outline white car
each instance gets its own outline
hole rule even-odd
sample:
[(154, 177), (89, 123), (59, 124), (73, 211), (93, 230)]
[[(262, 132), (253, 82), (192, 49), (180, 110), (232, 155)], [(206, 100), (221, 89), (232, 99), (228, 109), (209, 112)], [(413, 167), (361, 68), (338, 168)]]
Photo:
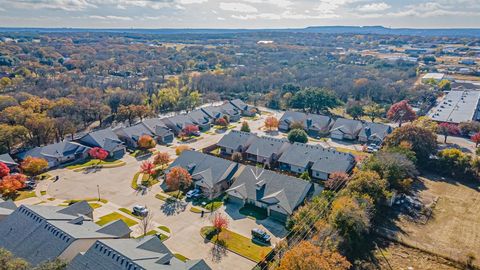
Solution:
[(198, 189), (194, 189), (189, 191), (186, 193), (186, 198), (190, 199), (194, 199), (200, 197), (201, 195), (201, 190)]
[(367, 148), (367, 152), (370, 153), (378, 152), (380, 148), (381, 147), (375, 144), (370, 144)]
[(134, 207), (133, 205), (133, 209), (132, 213), (135, 215), (142, 216), (147, 216), (148, 214), (148, 208), (144, 207), (146, 206), (139, 205), (135, 205)]

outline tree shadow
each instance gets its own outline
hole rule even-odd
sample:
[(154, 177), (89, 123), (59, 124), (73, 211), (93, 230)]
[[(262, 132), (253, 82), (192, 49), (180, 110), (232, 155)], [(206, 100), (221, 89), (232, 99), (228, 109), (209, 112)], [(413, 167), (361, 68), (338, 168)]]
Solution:
[(101, 167), (97, 166), (93, 166), (91, 167), (86, 168), (83, 170), (83, 174), (88, 174), (95, 173), (101, 170)]
[(215, 242), (209, 253), (209, 254), (211, 258), (212, 262), (218, 263), (219, 262), (226, 256), (227, 256), (227, 248), (226, 243), (225, 241), (220, 239)]
[(169, 198), (161, 207), (161, 210), (165, 215), (170, 216), (177, 214), (178, 214), (185, 211), (188, 204), (182, 201), (174, 199)]

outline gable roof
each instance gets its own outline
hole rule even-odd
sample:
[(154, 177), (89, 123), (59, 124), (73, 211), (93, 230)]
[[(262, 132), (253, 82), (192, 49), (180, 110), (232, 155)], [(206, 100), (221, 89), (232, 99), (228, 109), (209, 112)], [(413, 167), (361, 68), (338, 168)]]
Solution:
[(231, 105), (230, 101), (219, 106), (219, 108), (223, 113), (228, 115), (231, 116), (239, 115), (241, 113), (238, 108), (236, 108), (232, 103)]
[(154, 135), (145, 125), (141, 124), (136, 124), (136, 125), (124, 128), (121, 129), (122, 132), (127, 136), (135, 141), (138, 141), (139, 138), (144, 135), (152, 136), (153, 137)]
[(218, 106), (206, 106), (208, 107), (204, 107), (200, 109), (211, 118), (215, 119), (223, 117), (224, 113)]
[(237, 131), (235, 130), (231, 130), (228, 134), (224, 135), (217, 144), (217, 146), (236, 150), (240, 148), (241, 147), (248, 147), (253, 140), (258, 137), (256, 135), (248, 132)]
[(188, 150), (182, 153), (169, 167), (167, 170), (168, 171), (175, 167), (181, 167), (187, 170), (191, 175), (193, 180), (200, 182), (211, 188), (216, 184), (232, 176), (238, 168), (238, 164), (235, 162), (194, 151)]
[(10, 215), (13, 211), (17, 209), (17, 208), (16, 204), (12, 201), (11, 200), (7, 201), (5, 201), (0, 198), (0, 216), (5, 216)]
[(62, 142), (51, 144), (44, 146), (34, 148), (18, 154), (19, 159), (24, 159), (29, 156), (47, 159), (57, 159), (71, 155), (86, 153), (90, 148), (86, 146), (74, 142), (68, 141), (62, 141)]
[(335, 122), (331, 129), (331, 133), (333, 131), (337, 131), (337, 130), (343, 133), (344, 134), (348, 134), (354, 136), (358, 135), (358, 134), (361, 130), (363, 126), (361, 121), (349, 119), (342, 118), (338, 118)]
[[(170, 122), (171, 123), (178, 129), (183, 129), (185, 126), (190, 125), (194, 125), (193, 120), (186, 116), (187, 115), (180, 114), (178, 115), (177, 115), (163, 119), (166, 123)], [(168, 124), (167, 125), (168, 127)]]
[(69, 270), (81, 270), (88, 269), (105, 270), (128, 269), (145, 269), (174, 270), (208, 270), (210, 269), (203, 260), (194, 260), (183, 262), (176, 258), (173, 254), (162, 242), (157, 236), (147, 236), (141, 239), (125, 239), (103, 240), (97, 240), (86, 253), (77, 255), (72, 261), (67, 268)]
[(380, 123), (366, 122), (363, 127), (359, 134), (359, 136), (361, 136), (367, 138), (367, 139), (376, 138), (383, 141), (386, 136), (392, 132), (392, 128), (391, 126)]
[(81, 138), (80, 137), (80, 142), (88, 145), (94, 147), (100, 147), (110, 152), (120, 145), (123, 145), (123, 143), (113, 131), (110, 127), (105, 129), (99, 130), (91, 132)]
[[(86, 202), (80, 202), (67, 207), (36, 205), (23, 205), (19, 207), (10, 215), (0, 222), (0, 246), (9, 250), (17, 256), (25, 259), (33, 265), (36, 265), (44, 261), (55, 259), (77, 239), (90, 239), (117, 238), (118, 236), (103, 233), (98, 231), (103, 228), (92, 222), (94, 221), (82, 213), (92, 214), (93, 209), (89, 209), (85, 206)], [(124, 233), (129, 234), (129, 229)]]
[(262, 169), (248, 165), (249, 166), (242, 166), (241, 170), (231, 188), (226, 191), (234, 196), (261, 202), (271, 205), (277, 205), (284, 209), (288, 214), (292, 214), (293, 212), (305, 199), (312, 187), (312, 183), (304, 180)]
[(14, 166), (18, 165), (8, 153), (4, 153), (6, 154), (1, 154), (0, 157), (0, 162), (1, 162), (7, 165)]
[(245, 111), (243, 110), (247, 110), (249, 109), (249, 105), (248, 105), (243, 101), (239, 99), (236, 99), (228, 101), (234, 106), (239, 109)]
[(170, 130), (160, 118), (150, 118), (142, 121), (141, 124), (145, 126), (148, 129), (154, 134), (158, 136), (164, 136), (171, 132)]
[(211, 123), (210, 122), (211, 117), (210, 117), (200, 109), (196, 110), (194, 110), (188, 113), (187, 116), (191, 118), (193, 121), (195, 123), (199, 125), (203, 125)]
[(304, 127), (307, 129), (316, 129), (318, 130), (327, 128), (330, 124), (332, 120), (329, 116), (322, 115), (316, 114), (307, 114), (302, 112), (292, 111), (286, 111), (280, 120), (280, 123), (283, 123), (289, 126), (295, 122), (299, 122), (303, 123)]
[(280, 154), (282, 150), (289, 146), (288, 140), (262, 136), (255, 138), (247, 150), (246, 153), (254, 155), (258, 155), (264, 157), (269, 157), (273, 154)]

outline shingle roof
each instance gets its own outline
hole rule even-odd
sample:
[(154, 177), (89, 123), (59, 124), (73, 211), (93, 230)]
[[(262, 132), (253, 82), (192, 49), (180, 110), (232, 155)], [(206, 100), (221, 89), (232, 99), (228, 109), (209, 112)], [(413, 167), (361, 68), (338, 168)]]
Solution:
[(331, 129), (331, 131), (338, 130), (344, 134), (348, 134), (354, 136), (358, 135), (358, 134), (362, 128), (362, 122), (357, 120), (348, 119), (342, 118), (338, 118), (335, 122)]
[[(122, 145), (123, 143), (118, 137), (112, 130), (111, 128), (107, 128), (100, 130), (91, 132), (86, 135), (79, 140), (83, 143), (84, 143), (93, 147), (100, 147), (110, 152), (115, 149), (118, 145)], [(90, 143), (86, 141), (89, 137), (94, 143), (90, 144)]]
[(224, 135), (217, 144), (217, 146), (235, 150), (237, 149), (249, 146), (250, 142), (252, 142), (256, 137), (256, 135), (251, 133), (233, 130), (231, 130), (228, 134)]
[(199, 181), (209, 187), (213, 187), (216, 184), (226, 179), (236, 171), (238, 167), (237, 163), (224, 159), (194, 151), (186, 150), (168, 167), (167, 171), (175, 167), (181, 167), (189, 171), (195, 181)]
[(0, 197), (0, 216), (4, 216), (9, 215), (15, 210), (17, 209), (17, 208), (16, 204), (12, 201), (11, 200), (7, 201), (3, 201)]
[(304, 180), (267, 170), (263, 170), (252, 166), (243, 166), (231, 188), (226, 192), (234, 196), (261, 202), (271, 205), (278, 205), (290, 214), (304, 201), (308, 193), (311, 189), (312, 183)]
[(147, 127), (142, 124), (138, 124), (136, 125), (124, 128), (122, 130), (125, 134), (126, 135), (131, 138), (135, 141), (137, 141), (141, 136), (146, 135), (153, 137), (154, 135)]
[(247, 110), (249, 105), (246, 104), (246, 103), (239, 99), (233, 99), (235, 100), (230, 100), (230, 103), (236, 107), (237, 108), (241, 110)]
[(193, 119), (191, 119), (185, 115), (181, 114), (166, 118), (166, 121), (169, 121), (179, 129), (183, 129), (185, 126), (194, 124), (192, 120)]
[(392, 127), (381, 123), (366, 122), (363, 127), (358, 136), (367, 137), (365, 138), (369, 139), (372, 137), (379, 139), (383, 141), (384, 140), (386, 136), (392, 132)]
[(255, 139), (253, 141), (246, 151), (246, 153), (254, 155), (259, 155), (263, 157), (269, 157), (273, 155), (271, 154), (279, 154), (288, 144), (288, 140), (284, 139), (280, 139), (262, 136), (263, 137), (258, 137)]
[(200, 109), (205, 112), (210, 118), (214, 118), (215, 119), (223, 117), (224, 114), (221, 109), (217, 106), (206, 106), (208, 107), (204, 107)]
[(71, 270), (83, 270), (87, 269), (104, 270), (131, 269), (138, 269), (179, 270), (208, 270), (210, 269), (203, 260), (198, 261), (196, 260), (189, 261), (185, 263), (174, 257), (172, 253), (161, 241), (157, 236), (148, 236), (141, 239), (126, 239), (104, 240), (99, 240), (85, 253), (76, 256), (66, 269)]
[(169, 129), (162, 120), (163, 119), (157, 118), (150, 118), (142, 121), (141, 123), (153, 133), (158, 136), (163, 136), (171, 132)]
[(210, 122), (211, 117), (210, 117), (200, 109), (196, 110), (194, 110), (188, 113), (187, 116), (191, 118), (193, 121), (195, 123), (199, 125), (203, 125), (211, 123)]
[(7, 165), (18, 165), (12, 158), (8, 153), (4, 154), (1, 154), (0, 157), (0, 162), (1, 162)]
[(218, 108), (223, 112), (223, 113), (228, 115), (233, 116), (241, 114), (241, 113), (238, 108), (237, 108), (230, 103), (228, 102), (223, 104)]
[(39, 147), (34, 148), (24, 152), (18, 154), (18, 158), (24, 159), (29, 156), (42, 158), (47, 159), (58, 159), (66, 156), (84, 153), (88, 151), (90, 148), (86, 146), (74, 142), (68, 141), (62, 141), (62, 142), (51, 144), (45, 146)]
[(327, 116), (315, 114), (307, 114), (302, 112), (292, 111), (286, 111), (280, 120), (280, 123), (284, 122), (288, 126), (295, 122), (299, 122), (303, 123), (304, 127), (307, 129), (312, 129), (319, 130), (328, 128), (331, 122), (331, 118)]

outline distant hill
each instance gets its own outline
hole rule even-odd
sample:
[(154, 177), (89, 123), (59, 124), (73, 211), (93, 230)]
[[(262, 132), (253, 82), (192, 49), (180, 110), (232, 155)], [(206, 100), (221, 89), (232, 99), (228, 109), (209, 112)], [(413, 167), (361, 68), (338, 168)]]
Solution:
[(266, 32), (291, 32), (304, 33), (353, 34), (370, 34), (393, 35), (431, 36), (450, 36), (454, 37), (459, 36), (476, 37), (480, 37), (480, 29), (476, 28), (456, 28), (434, 29), (397, 28), (388, 28), (381, 26), (311, 26), (313, 27), (301, 28), (269, 29), (134, 29), (98, 29), (76, 28), (0, 28), (0, 32), (25, 32), (48, 33), (77, 32), (95, 32), (99, 33), (103, 32), (114, 33), (158, 34), (228, 34), (243, 33)]

